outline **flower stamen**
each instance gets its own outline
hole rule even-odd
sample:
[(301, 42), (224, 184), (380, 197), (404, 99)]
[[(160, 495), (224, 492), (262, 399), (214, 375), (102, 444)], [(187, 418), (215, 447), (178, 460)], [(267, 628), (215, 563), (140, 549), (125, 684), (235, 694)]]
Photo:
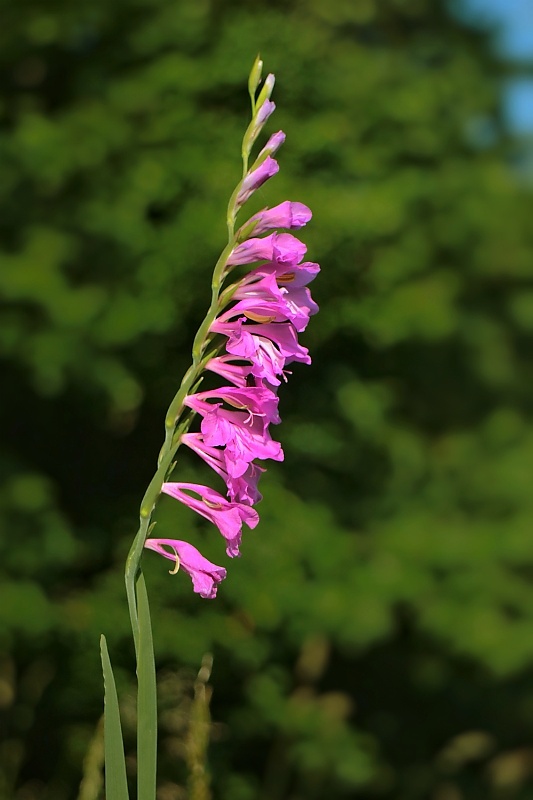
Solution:
[(278, 283), (284, 283), (282, 284), (290, 283), (294, 282), (296, 275), (295, 277), (295, 272), (287, 272), (277, 277)]
[(174, 551), (175, 561), (175, 565), (169, 572), (170, 575), (175, 575), (179, 571), (180, 565), (180, 558), (177, 552), (176, 548), (171, 545), (167, 545)]
[(217, 503), (212, 501), (207, 500), (206, 498), (202, 498), (202, 502), (209, 508), (214, 510), (218, 510), (222, 508), (222, 507), (221, 503)]
[(261, 323), (270, 323), (275, 321), (277, 315), (261, 315), (254, 312), (248, 311), (244, 311), (244, 316), (250, 320), (254, 322)]

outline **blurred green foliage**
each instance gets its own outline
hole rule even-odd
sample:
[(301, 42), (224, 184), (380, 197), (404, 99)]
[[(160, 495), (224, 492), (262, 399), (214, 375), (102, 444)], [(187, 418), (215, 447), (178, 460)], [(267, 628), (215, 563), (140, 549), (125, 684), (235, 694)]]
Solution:
[[(315, 359), (280, 391), (286, 464), (272, 466), (264, 479), (260, 527), (244, 539), (242, 560), (226, 564), (220, 536), (165, 497), (158, 514), (161, 535), (187, 537), (230, 572), (214, 604), (194, 597), (183, 574), (171, 579), (158, 558), (145, 557), (160, 669), (180, 686), (180, 669), (197, 669), (205, 652), (214, 652), (211, 764), (214, 797), (224, 800), (306, 800), (353, 797), (393, 800), (528, 800), (533, 790), (533, 632), (532, 473), (533, 200), (509, 166), (509, 145), (499, 119), (497, 90), (502, 66), (493, 60), (482, 37), (464, 28), (435, 0), (308, 0), (243, 3), (238, 0), (1, 1), (0, 273), (2, 389), (0, 627), (0, 800), (70, 800), (77, 797), (82, 765), (103, 708), (97, 637), (106, 633), (122, 693), (126, 728), (132, 716), (133, 657), (122, 577), (123, 561), (134, 532), (136, 510), (161, 444), (163, 414), (187, 366), (193, 335), (207, 305), (211, 269), (225, 240), (224, 205), (239, 175), (240, 140), (248, 118), (247, 73), (258, 50), (277, 77), (275, 125), (288, 134), (279, 175), (261, 190), (258, 207), (293, 198), (310, 204), (315, 216), (304, 238), (323, 271), (313, 291), (322, 308), (303, 338)], [(183, 725), (162, 716), (161, 800), (184, 798)], [(212, 481), (199, 463), (183, 453), (180, 476)]]

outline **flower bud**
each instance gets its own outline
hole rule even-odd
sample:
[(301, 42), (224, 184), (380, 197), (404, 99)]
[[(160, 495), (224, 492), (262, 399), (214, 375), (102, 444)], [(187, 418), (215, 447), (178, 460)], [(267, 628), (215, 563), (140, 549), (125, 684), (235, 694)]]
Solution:
[(269, 156), (255, 169), (251, 170), (242, 181), (241, 187), (237, 195), (236, 202), (237, 206), (242, 206), (257, 189), (271, 177), (279, 171), (279, 166), (275, 159)]
[(267, 99), (263, 103), (257, 110), (244, 136), (243, 141), (242, 152), (244, 157), (248, 158), (255, 142), (265, 123), (276, 108), (275, 103)]
[(276, 133), (272, 134), (264, 147), (260, 152), (256, 161), (256, 163), (262, 159), (269, 155), (274, 155), (284, 142), (286, 137), (285, 133), (281, 130)]
[(297, 229), (305, 226), (312, 216), (311, 210), (303, 204), (298, 202), (285, 201), (280, 204), (270, 209), (265, 209), (253, 216), (242, 228), (252, 232), (255, 237), (269, 230), (273, 230), (278, 228), (293, 229)]
[(249, 77), (248, 83), (248, 87), (249, 93), (253, 103), (255, 104), (255, 95), (258, 86), (261, 79), (262, 70), (263, 66), (263, 62), (258, 54), (252, 67)]
[(271, 72), (265, 80), (264, 84), (257, 100), (257, 107), (260, 107), (266, 100), (270, 99), (274, 87), (275, 81), (275, 77)]

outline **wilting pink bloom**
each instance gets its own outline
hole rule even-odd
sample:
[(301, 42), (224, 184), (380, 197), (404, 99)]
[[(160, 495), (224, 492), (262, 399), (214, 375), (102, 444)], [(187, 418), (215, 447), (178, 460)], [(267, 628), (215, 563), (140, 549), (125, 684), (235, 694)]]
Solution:
[(247, 174), (242, 183), (235, 202), (239, 205), (244, 204), (254, 192), (270, 178), (279, 171), (278, 163), (269, 155), (258, 167)]
[(188, 396), (183, 403), (199, 413), (207, 413), (214, 405), (206, 401), (213, 400), (222, 400), (236, 409), (246, 411), (250, 423), (255, 415), (264, 420), (265, 424), (278, 424), (280, 420), (278, 409), (279, 399), (270, 388), (263, 386), (249, 386), (244, 388), (223, 386), (217, 389), (207, 391)]
[(230, 500), (248, 505), (255, 505), (263, 498), (257, 487), (260, 475), (267, 470), (251, 462), (244, 473), (236, 478), (227, 473), (225, 454), (221, 448), (208, 445), (204, 442), (203, 433), (187, 433), (182, 436), (182, 442), (200, 456), (226, 483)]
[(243, 264), (249, 264), (259, 261), (273, 261), (277, 263), (292, 266), (300, 262), (307, 249), (302, 242), (290, 234), (280, 234), (275, 233), (263, 238), (251, 238), (239, 244), (233, 249), (228, 258), (227, 265), (232, 266)]
[[(220, 446), (224, 447), (225, 470), (233, 477), (239, 477), (245, 473), (249, 465), (255, 458), (264, 459), (283, 460), (284, 456), (280, 443), (272, 440), (267, 429), (268, 425), (264, 419), (254, 415), (250, 421), (250, 415), (244, 412), (226, 410), (222, 408), (220, 404), (207, 404), (208, 410), (203, 406), (198, 406), (198, 411), (203, 417), (201, 424), (201, 430), (204, 442), (215, 447)], [(196, 406), (189, 396), (184, 402), (191, 407)]]
[(227, 482), (228, 495), (232, 501), (236, 501), (244, 504), (255, 505), (263, 498), (257, 487), (258, 481), (266, 469), (251, 461), (244, 472), (240, 475), (235, 477), (228, 474)]
[[(259, 516), (255, 510), (244, 504), (231, 502), (214, 490), (200, 484), (167, 482), (162, 485), (162, 492), (178, 500), (216, 525), (227, 543), (226, 553), (231, 557), (238, 556), (243, 522), (250, 528), (255, 528), (259, 521)], [(189, 492), (199, 495), (199, 499), (191, 496)]]
[(220, 323), (216, 320), (211, 330), (224, 334), (229, 337), (226, 348), (233, 356), (247, 359), (251, 361), (252, 367), (251, 374), (257, 378), (265, 380), (273, 386), (279, 386), (281, 382), (278, 376), (284, 376), (284, 369), (286, 361), (285, 357), (270, 339), (254, 335), (253, 332), (257, 326), (245, 325), (246, 318), (242, 317), (233, 322), (227, 323)]
[(241, 227), (246, 228), (252, 223), (255, 223), (253, 229), (254, 237), (269, 230), (278, 229), (298, 229), (306, 225), (312, 216), (311, 210), (303, 204), (298, 202), (285, 201), (280, 204), (270, 209), (265, 209), (256, 214)]
[[(232, 322), (216, 322), (211, 326), (211, 330), (229, 336), (226, 346), (227, 351), (238, 357), (250, 359), (254, 365), (263, 357), (262, 353), (266, 353), (269, 359), (273, 359), (272, 367), (278, 367), (278, 370), (274, 369), (274, 374), (282, 374), (284, 365), (296, 361), (309, 364), (311, 360), (308, 353), (308, 349), (299, 344), (294, 326), (290, 322), (257, 324), (245, 324), (246, 318), (240, 318)], [(265, 339), (276, 345), (277, 354), (273, 353), (271, 347), (265, 344)], [(251, 374), (258, 375), (253, 369)], [(267, 380), (271, 382), (270, 378), (264, 375)]]
[(188, 543), (180, 540), (160, 538), (148, 538), (144, 546), (175, 562), (176, 566), (174, 572), (181, 568), (191, 577), (194, 591), (204, 598), (212, 599), (216, 597), (218, 585), (226, 576), (226, 569), (214, 564), (201, 555), (197, 549)]

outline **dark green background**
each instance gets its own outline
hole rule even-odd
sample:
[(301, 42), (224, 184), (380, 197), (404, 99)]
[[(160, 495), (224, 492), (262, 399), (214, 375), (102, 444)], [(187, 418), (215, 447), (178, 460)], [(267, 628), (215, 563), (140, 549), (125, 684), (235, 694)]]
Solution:
[[(158, 535), (189, 539), (229, 572), (215, 603), (193, 596), (187, 576), (169, 577), (166, 563), (149, 552), (145, 561), (161, 677), (185, 686), (207, 650), (214, 653), (212, 714), (216, 723), (210, 753), (214, 797), (223, 800), (373, 800), (527, 800), (533, 796), (533, 363), (533, 199), (520, 174), (520, 160), (499, 116), (499, 81), (508, 68), (494, 59), (483, 36), (465, 28), (436, 0), (311, 0), (264, 2), (229, 0), (1, 0), (0, 188), (1, 525), (0, 610), (0, 800), (75, 800), (85, 753), (103, 707), (97, 637), (107, 635), (123, 700), (132, 775), (133, 656), (121, 570), (136, 527), (137, 509), (161, 444), (164, 412), (189, 362), (191, 340), (208, 304), (210, 273), (225, 240), (225, 205), (240, 172), (240, 140), (248, 120), (247, 74), (258, 50), (276, 76), (276, 113), (267, 130), (286, 130), (280, 173), (260, 192), (251, 207), (295, 199), (311, 205), (315, 217), (304, 234), (310, 257), (324, 266), (312, 292), (322, 309), (302, 338), (314, 358), (312, 367), (295, 366), (289, 385), (280, 390), (285, 464), (272, 464), (262, 483), (261, 524), (243, 537), (242, 558), (228, 563), (219, 534), (167, 497), (160, 505)], [(182, 723), (167, 714), (162, 720), (161, 800), (183, 800)], [(178, 477), (213, 481), (197, 459), (182, 455)]]

